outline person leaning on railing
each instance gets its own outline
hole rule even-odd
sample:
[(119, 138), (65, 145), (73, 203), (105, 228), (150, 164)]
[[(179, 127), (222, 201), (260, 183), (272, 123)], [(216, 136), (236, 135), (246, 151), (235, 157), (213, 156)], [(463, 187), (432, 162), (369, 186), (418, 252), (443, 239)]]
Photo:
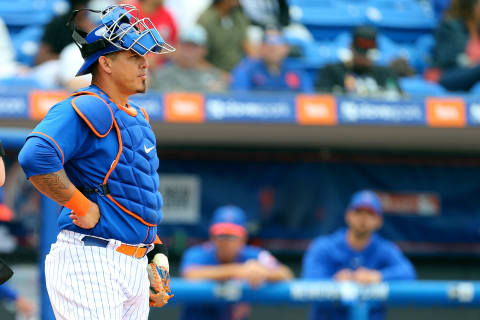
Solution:
[[(214, 212), (211, 225), (209, 230), (211, 241), (188, 249), (183, 255), (180, 270), (182, 277), (189, 279), (198, 279), (222, 281), (236, 279), (245, 281), (255, 288), (266, 282), (290, 280), (293, 275), (289, 268), (281, 264), (267, 251), (258, 247), (246, 245), (247, 235), (245, 211), (235, 206), (225, 206), (219, 208)], [(225, 304), (207, 305), (203, 303), (185, 305), (182, 315), (182, 320), (208, 320), (217, 319), (228, 320), (232, 319), (241, 320), (248, 316), (249, 308), (246, 304), (237, 304), (229, 305)]]
[[(377, 195), (373, 191), (364, 190), (353, 194), (345, 215), (347, 229), (342, 229), (330, 235), (319, 237), (313, 241), (307, 250), (303, 260), (302, 277), (306, 279), (317, 280), (351, 281), (363, 284), (369, 284), (393, 280), (410, 280), (415, 279), (416, 273), (410, 261), (404, 256), (396, 245), (376, 234), (375, 231), (381, 228), (383, 221), (381, 204)], [(313, 306), (310, 319), (315, 320), (327, 319), (332, 320), (348, 319), (348, 310), (342, 306), (321, 304)], [(374, 320), (380, 320), (385, 319), (386, 309), (382, 304), (371, 308), (369, 319)]]

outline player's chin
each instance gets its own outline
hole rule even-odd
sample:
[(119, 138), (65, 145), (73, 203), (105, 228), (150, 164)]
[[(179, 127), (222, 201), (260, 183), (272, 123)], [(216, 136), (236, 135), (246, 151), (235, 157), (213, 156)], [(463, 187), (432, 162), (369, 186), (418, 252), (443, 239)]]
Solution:
[(137, 86), (136, 93), (145, 93), (146, 91), (146, 81), (144, 80)]

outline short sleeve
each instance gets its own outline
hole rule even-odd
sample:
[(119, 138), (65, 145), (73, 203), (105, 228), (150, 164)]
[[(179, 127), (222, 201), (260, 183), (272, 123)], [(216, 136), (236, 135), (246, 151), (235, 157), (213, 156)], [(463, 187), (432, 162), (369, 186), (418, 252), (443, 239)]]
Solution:
[(37, 125), (28, 138), (34, 136), (42, 138), (50, 144), (56, 151), (63, 164), (74, 157), (82, 147), (86, 144), (90, 129), (86, 125), (83, 121), (76, 113), (70, 103), (70, 99), (68, 99), (52, 107), (44, 119)]
[(183, 277), (184, 272), (190, 268), (195, 266), (212, 265), (214, 261), (209, 261), (209, 256), (202, 248), (197, 246), (198, 247), (193, 247), (187, 250), (183, 255), (180, 267), (180, 273)]

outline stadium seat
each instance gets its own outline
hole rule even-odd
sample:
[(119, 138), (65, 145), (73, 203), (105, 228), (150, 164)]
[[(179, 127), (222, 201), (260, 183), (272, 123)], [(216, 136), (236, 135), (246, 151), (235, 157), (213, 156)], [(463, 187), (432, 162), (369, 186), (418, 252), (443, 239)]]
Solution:
[(12, 26), (16, 27), (21, 26), (42, 25), (48, 23), (54, 15), (64, 13), (68, 8), (68, 4), (63, 0), (16, 0), (14, 1), (0, 0), (0, 17), (4, 20), (8, 27)]
[(411, 96), (441, 96), (448, 95), (448, 91), (440, 85), (436, 83), (429, 82), (425, 80), (420, 76), (412, 76), (414, 77), (400, 78), (399, 83), (402, 90)]
[(20, 63), (28, 66), (32, 66), (34, 61), (35, 56), (38, 50), (39, 43), (41, 39), (43, 32), (43, 28), (39, 26), (24, 27), (19, 33), (12, 36), (12, 41), (15, 48), (16, 54), (16, 60)]

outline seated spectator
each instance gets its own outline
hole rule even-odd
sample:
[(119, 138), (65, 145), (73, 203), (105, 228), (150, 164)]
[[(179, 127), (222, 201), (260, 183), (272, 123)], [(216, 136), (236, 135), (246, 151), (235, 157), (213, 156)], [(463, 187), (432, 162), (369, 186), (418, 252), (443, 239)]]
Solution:
[(139, 9), (139, 17), (148, 17), (156, 27), (163, 39), (163, 40), (172, 45), (176, 43), (177, 39), (177, 25), (175, 20), (172, 15), (169, 11), (164, 5), (164, 0), (132, 0), (119, 3), (127, 3), (133, 5)]
[(278, 30), (273, 29), (269, 29), (265, 31), (263, 43), (260, 49), (260, 56), (258, 59), (246, 57), (232, 72), (232, 90), (255, 91), (281, 91), (304, 92), (313, 92), (313, 85), (310, 78), (307, 73), (291, 65), (286, 58), (289, 52), (289, 48), (284, 37)]
[(245, 54), (250, 50), (247, 39), (248, 20), (239, 6), (238, 0), (214, 0), (212, 5), (206, 11), (202, 13), (198, 20), (199, 24), (204, 27), (207, 32), (207, 61), (214, 66), (223, 70), (229, 72), (238, 64)]
[[(55, 17), (45, 26), (45, 30), (41, 40), (38, 52), (36, 56), (35, 64), (38, 65), (51, 60), (57, 60), (62, 49), (66, 47), (68, 44), (73, 43), (71, 29), (66, 25), (69, 20), (72, 11), (84, 8), (87, 6), (88, 0), (69, 0), (70, 4), (70, 9), (67, 13)], [(76, 21), (79, 28), (83, 30), (91, 30), (94, 26), (88, 18), (87, 11), (83, 11), (77, 15)]]
[(181, 33), (180, 37), (180, 41), (170, 63), (161, 68), (152, 71), (152, 80), (150, 84), (152, 89), (164, 92), (178, 91), (189, 92), (223, 92), (227, 90), (228, 86), (228, 78), (223, 72), (207, 63), (205, 59), (206, 53), (207, 33), (203, 27), (196, 25)]
[[(204, 279), (222, 281), (233, 279), (242, 279), (246, 281), (253, 287), (257, 287), (267, 281), (284, 281), (292, 278), (292, 273), (289, 268), (281, 264), (267, 251), (257, 247), (246, 245), (247, 235), (245, 214), (240, 208), (233, 206), (225, 206), (217, 209), (214, 213), (210, 229), (211, 241), (204, 244), (195, 246), (187, 250), (183, 256), (180, 268), (181, 275), (188, 279)], [(245, 319), (245, 304), (231, 305), (220, 304), (212, 305), (199, 304), (194, 305), (185, 305), (182, 316), (183, 320), (238, 319)]]
[[(345, 220), (348, 227), (326, 236), (321, 236), (314, 240), (306, 251), (303, 261), (302, 277), (309, 280), (355, 281), (361, 284), (369, 284), (393, 280), (413, 280), (416, 276), (413, 266), (394, 244), (374, 233), (382, 226), (383, 220), (380, 200), (376, 194), (370, 191), (359, 191), (353, 195), (345, 215)], [(349, 318), (347, 309), (338, 305), (316, 305), (312, 307), (310, 320), (331, 319), (340, 320)], [(385, 306), (379, 305), (370, 309), (370, 319), (375, 320), (385, 319)]]
[(436, 43), (433, 53), (433, 67), (438, 69), (429, 70), (426, 74), (426, 78), (430, 80), (437, 80), (442, 86), (451, 91), (469, 91), (480, 79), (480, 0), (453, 0), (449, 9), (445, 17), (437, 27), (434, 34)]
[(395, 72), (390, 68), (376, 65), (373, 60), (375, 53), (377, 53), (377, 32), (375, 28), (368, 26), (361, 26), (354, 29), (351, 50), (352, 55), (342, 62), (325, 66), (319, 70), (315, 86), (317, 91), (339, 94), (351, 94), (363, 96), (371, 96), (398, 97), (401, 92)]

